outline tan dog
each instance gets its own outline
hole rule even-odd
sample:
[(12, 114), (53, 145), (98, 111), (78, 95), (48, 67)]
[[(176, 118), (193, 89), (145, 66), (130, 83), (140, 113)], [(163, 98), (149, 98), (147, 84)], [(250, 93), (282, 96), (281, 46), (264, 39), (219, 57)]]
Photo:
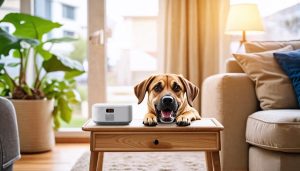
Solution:
[(186, 79), (179, 75), (173, 74), (162, 74), (160, 75), (151, 76), (134, 87), (135, 94), (138, 99), (138, 105), (142, 102), (145, 96), (146, 92), (148, 92), (148, 103), (147, 101), (148, 108), (148, 112), (145, 116), (143, 121), (144, 125), (151, 126), (155, 126), (158, 122), (169, 123), (176, 121), (177, 125), (181, 126), (185, 126), (190, 125), (191, 121), (201, 118), (198, 112), (192, 107), (193, 105), (192, 103), (198, 94), (199, 88)]

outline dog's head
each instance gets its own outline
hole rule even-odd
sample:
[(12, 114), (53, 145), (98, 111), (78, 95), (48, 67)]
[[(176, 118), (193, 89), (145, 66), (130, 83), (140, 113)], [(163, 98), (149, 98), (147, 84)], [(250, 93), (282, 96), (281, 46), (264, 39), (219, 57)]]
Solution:
[(171, 122), (175, 121), (177, 114), (182, 111), (188, 105), (193, 106), (193, 101), (198, 94), (199, 88), (189, 81), (183, 77), (179, 75), (173, 74), (164, 74), (160, 75), (151, 76), (134, 87), (134, 92), (138, 99), (138, 105), (142, 102), (145, 96), (146, 92), (148, 92), (148, 107), (150, 112), (155, 113), (158, 118), (159, 122)]

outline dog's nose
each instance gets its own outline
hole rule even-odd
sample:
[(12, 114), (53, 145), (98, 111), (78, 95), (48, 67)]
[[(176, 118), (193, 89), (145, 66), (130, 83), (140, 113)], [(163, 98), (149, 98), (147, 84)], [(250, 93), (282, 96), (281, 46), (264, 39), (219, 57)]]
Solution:
[(164, 96), (162, 99), (162, 103), (165, 104), (170, 104), (174, 102), (174, 100), (172, 96)]

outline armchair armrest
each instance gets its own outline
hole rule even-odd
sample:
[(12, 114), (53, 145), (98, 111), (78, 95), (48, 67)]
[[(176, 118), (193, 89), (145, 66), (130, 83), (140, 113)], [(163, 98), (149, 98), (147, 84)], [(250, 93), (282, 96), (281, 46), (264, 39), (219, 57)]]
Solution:
[(221, 158), (222, 170), (226, 171), (239, 170), (248, 170), (248, 145), (245, 139), (245, 133), (247, 117), (251, 114), (258, 110), (258, 102), (256, 96), (254, 83), (251, 81), (245, 73), (223, 73), (225, 74), (220, 74), (209, 77), (203, 82), (202, 89), (201, 109), (202, 117), (214, 117), (223, 124), (224, 130), (221, 135)]
[(13, 104), (8, 100), (2, 97), (0, 97), (0, 159), (0, 170), (12, 170), (12, 166), (14, 162), (20, 158), (20, 154), (19, 139), (18, 133), (17, 120), (15, 110)]

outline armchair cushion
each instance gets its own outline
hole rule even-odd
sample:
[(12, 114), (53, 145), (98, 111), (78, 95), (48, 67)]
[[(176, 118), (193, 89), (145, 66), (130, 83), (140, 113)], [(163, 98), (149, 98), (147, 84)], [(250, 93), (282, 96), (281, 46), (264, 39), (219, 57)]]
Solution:
[(269, 51), (257, 53), (245, 54), (233, 54), (236, 59), (244, 71), (249, 76), (251, 80), (255, 82), (255, 88), (257, 97), (260, 102), (260, 107), (263, 109), (286, 109), (297, 108), (298, 106), (296, 98), (291, 82), (288, 77), (281, 68), (273, 56), (273, 53), (276, 52), (289, 51), (293, 48), (289, 45), (287, 47), (273, 51)]
[(275, 151), (288, 152), (300, 152), (300, 110), (296, 110), (289, 109), (291, 110), (274, 110), (260, 111), (256, 112), (248, 117), (247, 121), (246, 132), (246, 141), (251, 144), (263, 148)]

